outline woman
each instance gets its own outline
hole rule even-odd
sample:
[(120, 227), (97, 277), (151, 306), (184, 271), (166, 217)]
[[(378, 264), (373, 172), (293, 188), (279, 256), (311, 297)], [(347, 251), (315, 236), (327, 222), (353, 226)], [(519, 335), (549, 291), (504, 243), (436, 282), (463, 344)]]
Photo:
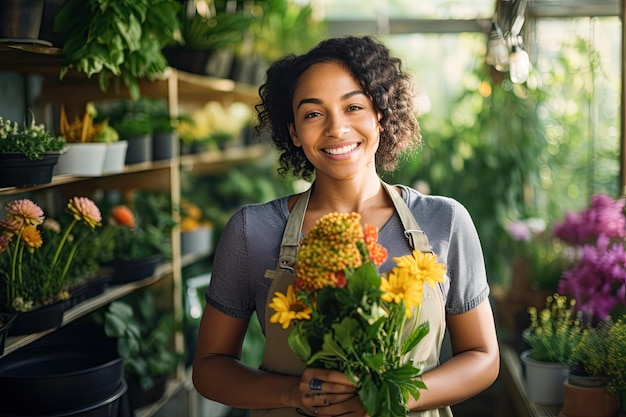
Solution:
[[(315, 180), (307, 193), (283, 197), (269, 203), (245, 206), (232, 217), (222, 235), (216, 251), (211, 283), (206, 294), (207, 305), (201, 322), (193, 368), (193, 379), (196, 389), (205, 397), (239, 408), (256, 410), (253, 415), (290, 416), (362, 416), (366, 414), (355, 388), (341, 372), (303, 367), (285, 345), (286, 331), (281, 331), (279, 324), (269, 323), (268, 304), (277, 288), (285, 288), (284, 280), (289, 280), (298, 238), (308, 232), (319, 218), (330, 212), (359, 212), (362, 223), (379, 227), (379, 242), (389, 251), (388, 261), (381, 265), (380, 272), (389, 271), (394, 265), (392, 257), (409, 254), (411, 247), (404, 234), (405, 229), (420, 227), (439, 261), (446, 264), (448, 273), (445, 282), (424, 298), (420, 319), (428, 320), (431, 331), (419, 345), (428, 347), (416, 356), (427, 364), (423, 379), (428, 389), (421, 391), (419, 399), (409, 401), (412, 416), (451, 416), (449, 406), (464, 400), (487, 388), (497, 377), (499, 366), (499, 353), (480, 243), (469, 213), (458, 203), (450, 198), (422, 195), (407, 186), (388, 186), (381, 181), (377, 170), (392, 170), (401, 152), (420, 144), (421, 139), (414, 109), (411, 79), (402, 69), (400, 60), (391, 56), (387, 47), (370, 37), (345, 37), (326, 40), (305, 55), (285, 57), (268, 68), (266, 82), (260, 88), (261, 102), (258, 107), (259, 129), (268, 129), (280, 154), (280, 171)], [(253, 369), (241, 363), (241, 350), (249, 319), (255, 312), (266, 336), (265, 356), (261, 369)], [(438, 364), (441, 342), (447, 325), (454, 357), (442, 364)]]

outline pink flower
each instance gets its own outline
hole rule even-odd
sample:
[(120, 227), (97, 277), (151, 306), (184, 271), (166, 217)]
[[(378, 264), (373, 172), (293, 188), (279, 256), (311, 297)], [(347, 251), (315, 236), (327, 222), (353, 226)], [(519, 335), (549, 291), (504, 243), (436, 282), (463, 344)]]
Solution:
[(42, 209), (35, 203), (28, 199), (20, 199), (6, 204), (5, 209), (8, 214), (6, 218), (21, 221), (27, 224), (36, 225), (43, 223), (44, 219), (44, 214)]
[(75, 220), (81, 221), (94, 230), (96, 226), (100, 226), (102, 218), (100, 210), (93, 201), (85, 197), (75, 197), (70, 199), (67, 205), (68, 211), (73, 215)]

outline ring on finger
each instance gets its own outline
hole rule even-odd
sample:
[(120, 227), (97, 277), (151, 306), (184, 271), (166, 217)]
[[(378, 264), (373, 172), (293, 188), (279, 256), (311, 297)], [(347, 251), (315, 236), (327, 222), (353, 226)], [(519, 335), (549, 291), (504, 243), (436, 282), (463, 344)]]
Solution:
[(314, 391), (321, 391), (322, 387), (323, 381), (320, 380), (316, 378), (312, 378), (309, 382), (309, 390)]

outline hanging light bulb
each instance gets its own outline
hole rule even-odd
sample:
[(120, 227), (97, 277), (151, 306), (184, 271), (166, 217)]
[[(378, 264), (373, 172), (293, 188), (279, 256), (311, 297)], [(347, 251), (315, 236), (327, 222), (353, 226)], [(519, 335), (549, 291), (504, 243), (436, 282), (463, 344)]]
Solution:
[(509, 53), (503, 34), (496, 22), (492, 22), (492, 25), (488, 40), (486, 60), (487, 64), (493, 66), (499, 71), (505, 71), (508, 69)]
[(528, 54), (518, 45), (513, 45), (511, 51), (509, 58), (509, 74), (510, 80), (514, 83), (524, 83), (528, 79), (530, 67), (530, 63)]

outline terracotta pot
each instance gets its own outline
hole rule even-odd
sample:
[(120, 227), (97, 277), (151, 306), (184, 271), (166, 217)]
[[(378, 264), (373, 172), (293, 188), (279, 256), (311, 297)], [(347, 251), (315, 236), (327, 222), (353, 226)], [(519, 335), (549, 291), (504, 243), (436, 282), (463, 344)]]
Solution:
[(561, 417), (617, 417), (619, 412), (619, 403), (616, 395), (608, 393), (605, 387), (585, 387), (572, 384), (568, 381), (564, 381), (564, 386), (563, 406), (558, 416)]

